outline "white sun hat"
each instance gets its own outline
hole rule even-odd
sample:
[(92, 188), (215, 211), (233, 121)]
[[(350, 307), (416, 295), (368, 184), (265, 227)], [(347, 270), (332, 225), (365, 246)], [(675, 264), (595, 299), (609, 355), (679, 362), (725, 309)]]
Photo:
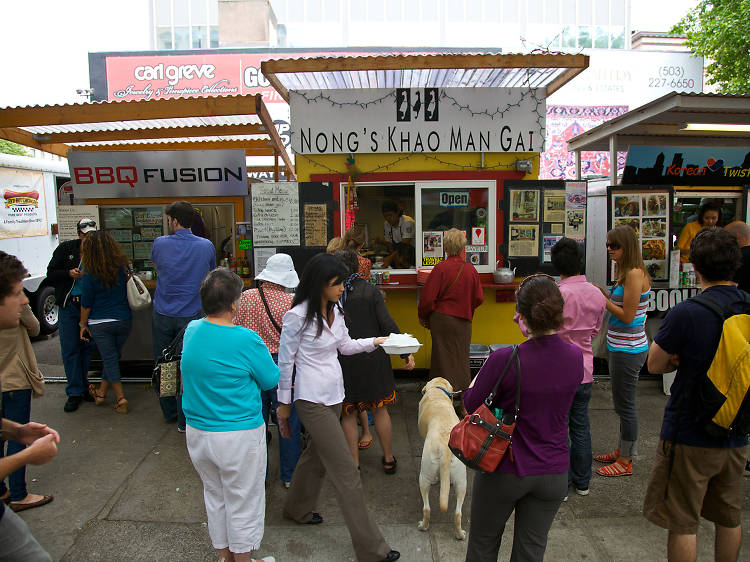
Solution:
[(278, 253), (269, 258), (264, 269), (255, 279), (269, 282), (277, 284), (287, 288), (296, 288), (299, 283), (299, 279), (294, 267), (292, 259), (288, 254)]

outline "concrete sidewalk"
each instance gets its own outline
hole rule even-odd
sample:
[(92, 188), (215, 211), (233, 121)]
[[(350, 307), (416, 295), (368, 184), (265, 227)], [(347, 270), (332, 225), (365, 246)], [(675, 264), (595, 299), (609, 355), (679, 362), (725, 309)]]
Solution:
[[(132, 412), (125, 416), (115, 413), (110, 405), (97, 407), (85, 402), (75, 414), (63, 413), (64, 385), (50, 383), (45, 396), (32, 402), (32, 419), (47, 423), (61, 432), (60, 454), (48, 465), (28, 468), (29, 491), (56, 496), (50, 505), (20, 513), (40, 542), (56, 560), (82, 561), (89, 560), (217, 560), (208, 536), (201, 483), (188, 458), (184, 436), (162, 419), (155, 394), (143, 384), (125, 385)], [(666, 560), (666, 531), (649, 524), (639, 513), (654, 457), (665, 399), (658, 383), (650, 381), (639, 384), (640, 452), (633, 477), (609, 479), (594, 476), (589, 497), (572, 496), (560, 509), (550, 533), (547, 560)], [(388, 542), (408, 561), (452, 562), (463, 560), (467, 543), (453, 539), (451, 516), (455, 500), (452, 493), (448, 515), (439, 512), (436, 485), (431, 492), (432, 524), (428, 533), (416, 529), (423, 508), (417, 481), (422, 444), (416, 425), (421, 381), (399, 381), (399, 401), (391, 410), (398, 473), (392, 476), (383, 474), (378, 443), (361, 455), (362, 477), (368, 503)], [(281, 507), (286, 491), (275, 476), (268, 484), (265, 538), (258, 556), (273, 555), (279, 561), (354, 561), (353, 549), (329, 483), (325, 485), (318, 509), (326, 521), (320, 526), (300, 526), (281, 519)], [(596, 383), (591, 408), (594, 452), (609, 450), (615, 445), (618, 424), (607, 383)], [(750, 478), (743, 482), (744, 560), (750, 555)], [(703, 522), (699, 535), (699, 560), (713, 560), (713, 525)], [(278, 441), (275, 434), (269, 450), (272, 475), (278, 475)], [(508, 521), (500, 559), (508, 560), (512, 538), (512, 521)], [(463, 508), (465, 530), (469, 530), (472, 474), (469, 475), (469, 493)], [(50, 375), (62, 375), (62, 366), (42, 363), (41, 370)]]

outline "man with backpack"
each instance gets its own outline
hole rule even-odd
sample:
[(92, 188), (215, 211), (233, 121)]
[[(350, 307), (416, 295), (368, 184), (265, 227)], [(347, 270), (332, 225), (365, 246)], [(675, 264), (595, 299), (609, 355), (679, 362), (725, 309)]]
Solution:
[[(649, 350), (648, 367), (650, 373), (663, 373), (678, 369), (665, 410), (655, 464), (645, 497), (643, 512), (646, 519), (669, 530), (667, 548), (669, 561), (695, 560), (697, 549), (696, 533), (701, 516), (715, 524), (715, 560), (737, 560), (741, 541), (741, 487), (748, 442), (741, 404), (747, 388), (749, 363), (734, 365), (730, 372), (728, 357), (743, 353), (748, 346), (747, 334), (750, 323), (750, 296), (738, 289), (732, 281), (741, 261), (740, 249), (734, 236), (722, 229), (704, 230), (698, 233), (691, 244), (690, 259), (699, 278), (702, 294), (676, 305), (666, 316)], [(723, 410), (731, 403), (736, 405), (729, 424), (720, 425), (718, 409)], [(744, 380), (736, 390), (729, 385), (730, 373), (734, 381)], [(726, 400), (730, 393), (736, 400)]]

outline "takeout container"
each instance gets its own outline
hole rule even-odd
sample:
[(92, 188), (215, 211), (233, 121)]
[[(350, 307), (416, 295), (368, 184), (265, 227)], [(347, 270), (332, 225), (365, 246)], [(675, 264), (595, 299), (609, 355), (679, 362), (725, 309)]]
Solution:
[(381, 345), (382, 349), (389, 355), (397, 355), (412, 354), (418, 352), (420, 348), (423, 344), (422, 343), (409, 346), (403, 346), (387, 345), (385, 344)]

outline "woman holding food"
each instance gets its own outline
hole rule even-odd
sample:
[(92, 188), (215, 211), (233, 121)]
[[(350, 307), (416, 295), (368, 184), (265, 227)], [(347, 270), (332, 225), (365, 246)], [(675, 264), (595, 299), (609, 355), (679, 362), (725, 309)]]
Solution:
[(450, 382), (454, 390), (463, 390), (470, 384), (469, 351), (474, 310), (483, 303), (483, 293), (478, 273), (472, 264), (466, 263), (463, 253), (466, 243), (466, 233), (453, 227), (444, 235), (444, 247), (447, 258), (433, 268), (421, 292), (418, 309), (419, 323), (431, 330), (432, 340), (432, 348), (430, 378), (443, 377)]
[[(321, 253), (313, 257), (305, 267), (290, 310), (284, 315), (278, 361), (281, 374), (277, 393), (279, 402), (277, 413), (280, 433), (286, 438), (291, 436), (288, 422), (292, 400), (309, 437), (293, 476), (283, 509), (285, 517), (302, 524), (321, 524), (323, 517), (314, 511), (325, 477), (327, 473), (351, 537), (357, 561), (394, 561), (401, 555), (390, 548), (366, 506), (363, 487), (340, 422), (341, 407), (345, 396), (341, 366), (338, 361), (338, 354), (349, 355), (375, 351), (387, 338), (378, 336), (352, 340), (345, 323), (343, 311), (338, 303), (344, 291), (344, 282), (349, 276), (349, 270), (336, 256)], [(292, 394), (293, 372), (295, 389)]]
[(683, 263), (689, 262), (690, 245), (696, 234), (703, 228), (716, 228), (721, 217), (721, 206), (718, 202), (711, 200), (702, 204), (699, 210), (697, 220), (689, 223), (684, 226), (678, 239), (675, 247), (680, 250), (680, 261)]
[[(357, 426), (357, 414), (372, 410), (375, 428), (383, 454), (381, 461), (385, 474), (395, 474), (397, 462), (392, 450), (391, 420), (386, 406), (395, 403), (396, 396), (394, 376), (389, 357), (381, 348), (374, 352), (338, 356), (343, 373), (345, 391), (341, 423), (354, 461), (359, 467), (359, 438)], [(335, 254), (349, 268), (349, 275), (344, 283), (345, 289), (342, 300), (346, 323), (351, 337), (360, 338), (376, 336), (386, 333), (401, 333), (388, 312), (381, 292), (369, 282), (358, 276), (359, 265), (356, 252), (346, 249)], [(410, 370), (414, 368), (413, 354), (401, 355), (405, 362), (405, 369)], [(366, 416), (362, 427), (367, 427)]]
[(620, 419), (620, 433), (618, 446), (611, 452), (594, 456), (595, 460), (606, 465), (596, 470), (598, 475), (610, 477), (632, 475), (632, 459), (637, 453), (638, 424), (637, 420), (636, 395), (638, 375), (648, 355), (648, 342), (645, 331), (646, 312), (651, 280), (643, 260), (635, 231), (628, 226), (617, 226), (608, 232), (606, 245), (609, 257), (616, 263), (616, 284), (609, 293), (602, 291), (608, 298), (606, 306), (611, 316), (607, 329), (607, 348), (609, 352), (609, 371), (612, 383), (612, 393), (615, 410)]

